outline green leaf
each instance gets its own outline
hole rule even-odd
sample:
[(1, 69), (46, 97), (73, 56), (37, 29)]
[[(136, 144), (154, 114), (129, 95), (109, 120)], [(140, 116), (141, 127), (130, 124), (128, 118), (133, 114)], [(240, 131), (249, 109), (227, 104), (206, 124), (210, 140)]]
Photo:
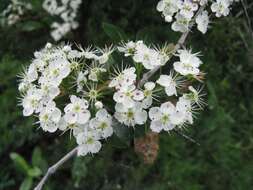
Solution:
[(72, 177), (74, 185), (76, 188), (80, 187), (80, 185), (83, 179), (87, 176), (88, 172), (87, 165), (86, 167), (87, 162), (86, 164), (86, 160), (85, 158), (77, 157), (76, 157), (74, 161), (71, 173), (72, 173)]
[(28, 170), (28, 175), (31, 177), (38, 177), (42, 174), (41, 170), (37, 167), (35, 167)]
[(48, 167), (47, 161), (43, 158), (41, 150), (39, 147), (36, 147), (33, 152), (32, 157), (32, 164), (35, 168), (35, 166), (40, 168), (42, 171), (46, 171)]
[(106, 34), (115, 42), (119, 42), (123, 40), (123, 41), (127, 40), (127, 36), (124, 31), (120, 28), (112, 24), (107, 23), (103, 23), (102, 26), (103, 29)]
[(21, 29), (22, 31), (29, 32), (36, 30), (37, 30), (43, 27), (43, 24), (39, 22), (33, 21), (28, 21), (23, 23), (22, 22)]
[(19, 189), (20, 190), (30, 190), (32, 186), (33, 181), (32, 178), (28, 177), (26, 178), (25, 179), (22, 183)]
[(16, 153), (12, 153), (11, 152), (10, 157), (13, 161), (15, 165), (16, 169), (22, 172), (27, 175), (30, 168), (30, 167), (23, 157), (20, 155)]

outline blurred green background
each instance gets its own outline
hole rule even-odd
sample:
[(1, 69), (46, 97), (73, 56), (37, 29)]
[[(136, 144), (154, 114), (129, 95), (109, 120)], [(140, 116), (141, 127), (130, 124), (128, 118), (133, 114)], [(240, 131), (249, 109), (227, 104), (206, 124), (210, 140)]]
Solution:
[[(154, 164), (145, 164), (140, 156), (136, 154), (132, 145), (128, 145), (118, 137), (114, 137), (106, 142), (99, 154), (82, 158), (75, 158), (68, 162), (55, 173), (46, 184), (45, 190), (67, 190), (71, 189), (104, 190), (205, 190), (248, 190), (253, 188), (253, 44), (252, 29), (249, 28), (241, 3), (236, 3), (229, 17), (214, 20), (207, 34), (203, 35), (194, 29), (187, 41), (187, 47), (191, 47), (195, 51), (201, 51), (204, 64), (202, 68), (207, 74), (205, 88), (207, 92), (207, 98), (208, 105), (203, 113), (199, 114), (194, 125), (183, 132), (194, 138), (200, 145), (199, 147), (174, 133), (168, 134), (164, 133), (160, 135), (159, 143), (160, 147), (158, 156)], [(41, 0), (30, 0), (35, 9), (28, 12), (21, 21), (10, 27), (0, 25), (0, 127), (0, 190), (18, 190), (22, 183), (22, 190), (28, 190), (35, 186), (48, 167), (54, 163), (75, 146), (74, 138), (69, 139), (69, 135), (51, 134), (38, 130), (34, 124), (35, 118), (23, 118), (21, 107), (17, 106), (18, 101), (17, 80), (16, 75), (22, 70), (22, 66), (29, 64), (33, 56), (33, 52), (43, 47), (47, 41), (54, 43), (50, 37), (50, 24), (53, 18), (46, 14), (41, 7)], [(101, 46), (113, 42), (118, 42), (120, 34), (124, 31), (130, 40), (141, 39), (149, 43), (176, 42), (180, 34), (171, 31), (169, 26), (155, 9), (157, 1), (153, 0), (84, 0), (79, 12), (78, 19), (81, 27), (67, 35), (63, 41), (81, 43), (84, 47), (90, 44)], [(0, 12), (5, 9), (10, 1), (0, 0)], [(249, 17), (253, 19), (253, 8), (249, 8)]]

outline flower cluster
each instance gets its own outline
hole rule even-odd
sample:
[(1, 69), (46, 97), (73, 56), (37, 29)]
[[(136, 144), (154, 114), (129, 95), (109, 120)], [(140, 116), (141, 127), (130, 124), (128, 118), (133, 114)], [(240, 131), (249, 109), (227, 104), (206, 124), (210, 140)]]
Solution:
[(79, 24), (76, 20), (78, 10), (82, 2), (82, 0), (63, 0), (59, 1), (55, 0), (44, 0), (42, 7), (43, 5), (43, 7), (50, 15), (59, 17), (62, 21), (62, 23), (57, 22), (53, 22), (51, 26), (53, 29), (51, 33), (51, 35), (55, 41), (58, 41), (69, 32), (73, 29), (77, 28)]
[[(94, 100), (99, 96), (99, 92), (95, 89), (89, 88), (88, 79), (92, 84), (94, 81), (94, 77), (90, 79), (85, 78), (86, 74), (82, 72), (82, 67), (86, 71), (88, 75), (99, 75), (99, 71), (94, 73), (95, 68), (102, 68), (109, 58), (109, 56), (113, 50), (112, 48), (98, 49), (94, 50), (90, 49), (85, 49), (73, 50), (69, 44), (62, 47), (53, 47), (52, 44), (48, 43), (45, 48), (34, 53), (35, 57), (29, 67), (20, 75), (21, 79), (19, 86), (19, 90), (22, 95), (21, 104), (23, 108), (23, 116), (29, 116), (35, 113), (38, 117), (39, 121), (37, 122), (43, 130), (51, 133), (55, 132), (59, 129), (65, 131), (70, 130), (75, 137), (80, 147), (79, 152), (80, 155), (84, 155), (90, 152), (95, 153), (100, 149), (101, 145), (99, 141), (100, 140), (111, 136), (113, 131), (111, 126), (112, 118), (108, 112), (103, 108), (103, 104), (100, 102), (94, 102), (89, 100)], [(66, 79), (75, 76), (75, 85), (78, 89), (68, 94), (63, 91)], [(70, 102), (62, 110), (56, 105), (56, 100), (66, 96), (66, 95), (70, 97)], [(95, 67), (89, 67), (80, 62), (83, 60), (97, 66)], [(91, 109), (96, 112), (95, 116), (91, 114)], [(92, 105), (96, 108), (91, 108)], [(71, 90), (67, 88), (66, 90)]]
[(124, 43), (120, 46), (118, 48), (119, 51), (124, 53), (125, 56), (132, 56), (133, 60), (137, 63), (141, 63), (145, 68), (149, 70), (153, 69), (158, 66), (162, 66), (166, 64), (166, 63), (169, 59), (169, 57), (166, 51), (168, 50), (168, 47), (165, 46), (164, 48), (155, 48), (149, 47), (141, 41), (136, 41), (138, 42), (129, 41), (131, 42)]
[[(192, 83), (201, 73), (199, 68), (202, 63), (198, 57), (198, 53), (192, 53), (191, 50), (182, 49), (177, 51), (174, 55), (178, 57), (178, 61), (174, 62), (169, 74), (163, 74), (151, 81), (146, 82), (143, 86), (139, 85), (137, 70), (142, 66), (147, 70), (164, 65), (172, 54), (172, 52), (157, 49), (149, 47), (141, 41), (135, 42), (131, 41), (122, 44), (115, 48), (111, 46), (102, 49), (90, 47), (86, 49), (79, 47), (77, 49), (72, 49), (71, 45), (67, 45), (56, 47), (49, 43), (41, 50), (34, 53), (35, 57), (29, 67), (25, 69), (21, 76), (21, 80), (19, 86), (19, 90), (22, 96), (21, 103), (23, 110), (23, 116), (29, 116), (33, 114), (38, 115), (38, 120), (37, 124), (45, 131), (52, 133), (58, 130), (66, 132), (70, 130), (70, 134), (74, 136), (78, 145), (78, 155), (84, 155), (91, 153), (96, 153), (102, 148), (101, 140), (108, 138), (113, 134), (113, 118), (123, 125), (130, 127), (149, 125), (152, 131), (158, 133), (163, 130), (170, 131), (176, 127), (180, 128), (188, 124), (193, 124), (193, 114), (204, 106), (204, 102), (202, 96), (201, 89), (195, 90)], [(120, 55), (124, 52), (125, 57), (132, 56), (131, 62), (128, 67), (124, 66), (120, 69), (111, 64), (110, 59), (114, 54)], [(109, 104), (108, 98), (114, 101)]]
[(5, 10), (1, 13), (1, 17), (2, 17), (3, 24), (12, 25), (18, 22), (25, 13), (28, 10), (32, 9), (32, 5), (29, 3), (22, 2), (18, 0), (11, 0), (11, 2)]
[[(229, 15), (231, 4), (239, 0), (213, 0), (209, 2), (208, 0), (160, 0), (158, 4), (157, 5), (157, 10), (162, 13), (164, 17), (166, 22), (172, 22), (171, 26), (172, 30), (180, 32), (185, 32), (189, 30), (192, 24), (196, 23), (197, 27), (200, 32), (205, 33), (207, 32), (208, 26), (210, 21), (207, 9), (210, 4), (211, 11), (216, 14), (214, 15), (217, 17), (225, 16)], [(196, 13), (201, 5), (204, 9), (197, 16)], [(193, 16), (196, 15), (196, 17)]]

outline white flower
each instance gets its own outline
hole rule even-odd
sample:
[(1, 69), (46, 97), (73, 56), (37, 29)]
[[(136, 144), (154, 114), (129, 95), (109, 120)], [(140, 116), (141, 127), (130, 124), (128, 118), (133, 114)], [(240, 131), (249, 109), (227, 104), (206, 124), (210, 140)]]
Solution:
[(52, 102), (48, 104), (47, 105), (46, 107), (42, 109), (39, 115), (39, 121), (41, 128), (45, 131), (47, 131), (51, 133), (55, 132), (58, 128), (58, 124), (61, 118), (61, 112), (57, 107), (56, 109), (55, 104), (56, 103)]
[(41, 90), (32, 88), (28, 90), (26, 95), (24, 97), (22, 101), (22, 105), (24, 109), (23, 110), (23, 115), (25, 116), (29, 116), (33, 114), (34, 112), (37, 113), (38, 113), (41, 106), (40, 101), (42, 99), (42, 95)]
[(180, 7), (180, 14), (185, 17), (191, 19), (193, 17), (194, 13), (198, 8), (198, 6), (195, 2), (194, 4), (191, 0), (185, 0), (181, 6)]
[(149, 108), (152, 105), (153, 101), (153, 91), (155, 87), (155, 83), (153, 82), (148, 82), (144, 84), (144, 88), (145, 88), (143, 92), (144, 96), (144, 98), (142, 102), (142, 107), (145, 109)]
[(43, 73), (44, 74), (43, 77), (40, 78), (39, 82), (42, 83), (46, 83), (48, 82), (54, 86), (59, 86), (63, 79), (67, 77), (70, 73), (71, 71), (70, 67), (70, 63), (65, 59), (61, 58), (55, 60), (50, 63), (47, 69), (48, 70)]
[(94, 57), (97, 59), (100, 64), (104, 64), (109, 60), (109, 56), (113, 53), (114, 49), (114, 47), (112, 46), (107, 47), (107, 45), (104, 49), (100, 49), (100, 51), (102, 55), (100, 56)]
[(156, 82), (162, 86), (165, 87), (165, 91), (168, 96), (171, 96), (176, 95), (177, 97), (177, 93), (176, 89), (177, 85), (175, 79), (173, 79), (172, 74), (170, 75), (160, 75), (159, 79)]
[(44, 99), (51, 100), (53, 99), (60, 94), (60, 90), (59, 88), (47, 83), (43, 83), (42, 85), (41, 83), (41, 89), (42, 95)]
[(198, 30), (202, 32), (204, 35), (207, 31), (209, 22), (209, 18), (208, 13), (207, 11), (203, 11), (202, 13), (197, 16), (196, 21)]
[(191, 20), (189, 17), (186, 17), (182, 15), (179, 13), (175, 16), (176, 20), (175, 23), (174, 21), (171, 27), (172, 29), (173, 30), (177, 32), (181, 32), (183, 33), (188, 31), (189, 29), (189, 24)]
[(140, 42), (137, 42), (136, 51), (133, 57), (133, 60), (138, 63), (142, 63), (145, 68), (150, 70), (151, 69), (155, 68), (156, 66), (160, 66), (165, 64), (166, 63), (166, 59), (164, 59), (164, 55), (154, 49), (147, 47), (142, 41), (138, 41)]
[(192, 109), (191, 101), (183, 96), (184, 97), (180, 97), (177, 103), (176, 108), (177, 111), (174, 116), (173, 121), (176, 125), (181, 125), (181, 126), (187, 123), (193, 124)]
[(100, 74), (106, 72), (106, 69), (95, 65), (90, 69), (88, 77), (90, 81), (91, 80), (95, 82), (98, 82), (98, 78)]
[(77, 144), (79, 145), (78, 148), (78, 155), (80, 156), (84, 156), (88, 154), (89, 153), (97, 153), (101, 149), (102, 145), (100, 141), (100, 137), (99, 133), (95, 130), (89, 129), (86, 126), (87, 131), (86, 129), (84, 132), (79, 133), (76, 137)]
[(129, 108), (134, 106), (135, 105), (135, 101), (140, 101), (144, 99), (144, 95), (142, 91), (137, 89), (135, 85), (131, 85), (126, 88), (122, 88), (122, 89), (114, 93), (113, 98), (117, 103), (122, 103), (125, 107)]
[(216, 2), (213, 2), (211, 6), (212, 13), (213, 12), (214, 12), (216, 16), (216, 17), (227, 16), (229, 14), (230, 10), (229, 11), (230, 1), (228, 0), (216, 0)]
[(171, 130), (175, 128), (175, 126), (182, 126), (186, 123), (190, 123), (191, 124), (193, 123), (192, 112), (191, 101), (184, 98), (185, 97), (180, 97), (175, 107), (171, 102), (168, 102), (164, 103), (159, 107), (152, 107), (149, 112), (149, 117), (151, 120), (151, 127), (150, 125), (151, 130), (158, 133), (162, 131), (163, 130), (167, 131)]
[(158, 133), (162, 131), (163, 130), (167, 131), (172, 130), (175, 126), (171, 120), (176, 110), (175, 106), (171, 103), (169, 102), (165, 102), (167, 103), (163, 103), (160, 108), (158, 107), (152, 107), (149, 112), (149, 118), (151, 119), (151, 123), (150, 127), (153, 132), (157, 132)]
[(117, 47), (120, 52), (123, 52), (126, 57), (129, 56), (135, 55), (134, 54), (136, 50), (136, 43), (132, 41), (130, 41), (126, 43), (122, 43), (122, 46), (119, 46)]
[(204, 95), (205, 97), (205, 94), (201, 93), (203, 88), (198, 88), (197, 90), (192, 86), (187, 87), (189, 88), (190, 93), (186, 94), (183, 95), (184, 98), (191, 101), (193, 104), (197, 104), (199, 108), (203, 109), (202, 108), (206, 105), (206, 103), (203, 98)]
[(88, 122), (90, 117), (90, 113), (87, 109), (89, 105), (87, 100), (79, 98), (74, 95), (71, 95), (70, 99), (71, 101), (70, 105), (69, 103), (64, 109), (64, 113), (65, 112), (64, 118), (66, 121), (67, 122), (71, 124), (77, 123), (80, 124), (84, 124)]
[(179, 8), (181, 7), (182, 1), (180, 0), (162, 0), (160, 1), (159, 1), (156, 8), (157, 8), (157, 11), (162, 12), (163, 16), (164, 16), (166, 21), (169, 22), (173, 21), (172, 20), (173, 15), (177, 12), (178, 12)]
[(123, 105), (124, 104), (118, 103), (115, 106), (116, 113), (115, 111), (114, 117), (119, 121), (119, 122), (124, 124), (128, 126), (135, 126), (136, 124), (141, 125), (142, 125), (146, 122), (147, 118), (147, 113), (146, 111), (142, 109), (141, 103), (137, 102), (136, 102), (134, 106), (132, 108), (128, 108)]
[(135, 68), (133, 67), (129, 67), (131, 68), (128, 68), (122, 71), (123, 72), (118, 72), (116, 78), (115, 76), (109, 84), (109, 86), (110, 88), (115, 87), (117, 89), (125, 88), (131, 85), (133, 85), (136, 80), (137, 75), (135, 73)]
[(202, 63), (202, 61), (198, 58), (196, 53), (194, 54), (191, 53), (191, 50), (178, 50), (179, 54), (180, 61), (176, 62), (173, 64), (175, 71), (181, 74), (182, 75), (187, 75), (192, 74), (190, 75), (195, 75), (199, 74), (199, 67)]
[(112, 118), (110, 114), (104, 109), (100, 109), (96, 114), (96, 117), (90, 120), (89, 125), (92, 129), (94, 129), (99, 133), (100, 133), (103, 138), (106, 138), (112, 135), (113, 133), (113, 128), (111, 126), (112, 122)]

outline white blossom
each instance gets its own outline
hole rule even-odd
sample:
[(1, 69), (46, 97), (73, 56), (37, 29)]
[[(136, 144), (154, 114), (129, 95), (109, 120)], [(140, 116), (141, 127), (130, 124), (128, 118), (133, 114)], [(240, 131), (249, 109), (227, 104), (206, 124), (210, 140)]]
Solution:
[(98, 132), (98, 131), (91, 129), (86, 126), (84, 131), (79, 133), (76, 137), (77, 144), (79, 145), (78, 148), (78, 155), (80, 156), (84, 156), (88, 154), (88, 153), (92, 153), (93, 154), (99, 152), (102, 146), (101, 142), (99, 141), (100, 139), (100, 135)]
[(126, 88), (123, 88), (115, 93), (113, 96), (114, 101), (116, 101), (118, 103), (122, 103), (124, 107), (130, 108), (134, 106), (135, 105), (135, 101), (140, 101), (144, 99), (144, 95), (142, 91), (137, 89), (135, 85), (131, 85)]
[(202, 32), (204, 34), (206, 33), (208, 28), (209, 22), (209, 18), (208, 13), (207, 11), (203, 11), (202, 13), (197, 16), (196, 21), (198, 30)]
[(153, 95), (154, 97), (153, 91), (155, 87), (155, 83), (153, 82), (148, 82), (144, 84), (144, 88), (145, 88), (143, 92), (144, 96), (144, 99), (142, 101), (142, 107), (145, 109), (147, 109), (152, 105), (153, 101)]
[(178, 50), (180, 61), (175, 62), (173, 65), (176, 72), (180, 73), (182, 75), (196, 75), (200, 73), (199, 67), (202, 63), (202, 61), (198, 58), (196, 53), (194, 54), (191, 53), (191, 50)]
[(71, 124), (77, 123), (80, 124), (84, 124), (88, 122), (90, 118), (90, 113), (87, 109), (89, 105), (87, 100), (79, 98), (74, 95), (71, 95), (70, 97), (71, 103), (67, 105), (64, 109), (65, 114), (64, 117), (65, 121)]
[(51, 132), (51, 133), (55, 132), (58, 128), (58, 124), (61, 118), (61, 110), (56, 107), (54, 102), (52, 102), (50, 103), (40, 111), (39, 117), (39, 121), (41, 128), (45, 131)]
[(94, 129), (99, 133), (100, 133), (103, 138), (106, 138), (112, 135), (113, 133), (113, 129), (111, 125), (112, 123), (112, 118), (110, 114), (104, 109), (100, 109), (96, 114), (96, 117), (91, 119), (89, 123), (89, 126), (93, 129)]
[(216, 17), (227, 16), (229, 14), (230, 10), (229, 11), (230, 1), (228, 0), (217, 0), (213, 2), (211, 6), (212, 13), (213, 12), (214, 12)]
[(168, 96), (171, 96), (176, 95), (177, 97), (177, 91), (176, 89), (177, 85), (176, 81), (173, 77), (172, 75), (160, 75), (159, 79), (156, 82), (160, 85), (164, 87), (165, 87), (165, 91)]
[(42, 99), (42, 94), (41, 90), (33, 88), (28, 90), (26, 95), (24, 97), (22, 101), (22, 105), (24, 109), (23, 110), (23, 115), (25, 116), (29, 116), (33, 114), (34, 112), (37, 113), (38, 113), (40, 108), (41, 108), (40, 100)]
[(136, 43), (132, 41), (130, 41), (126, 43), (122, 43), (122, 45), (117, 47), (120, 52), (123, 52), (126, 57), (134, 55), (134, 54), (136, 50)]
[(123, 72), (118, 72), (116, 77), (113, 78), (109, 84), (109, 87), (113, 87), (117, 89), (125, 88), (131, 85), (133, 85), (136, 80), (137, 75), (135, 73), (136, 69), (133, 67), (129, 67), (131, 68), (128, 68), (122, 71)]
[(135, 126), (136, 124), (141, 125), (142, 125), (146, 122), (147, 118), (147, 112), (144, 110), (143, 109), (141, 103), (137, 102), (136, 102), (134, 106), (130, 108), (125, 107), (123, 104), (119, 103), (116, 104), (115, 107), (116, 112), (115, 112), (114, 116), (119, 122), (125, 124), (123, 125), (131, 126)]

